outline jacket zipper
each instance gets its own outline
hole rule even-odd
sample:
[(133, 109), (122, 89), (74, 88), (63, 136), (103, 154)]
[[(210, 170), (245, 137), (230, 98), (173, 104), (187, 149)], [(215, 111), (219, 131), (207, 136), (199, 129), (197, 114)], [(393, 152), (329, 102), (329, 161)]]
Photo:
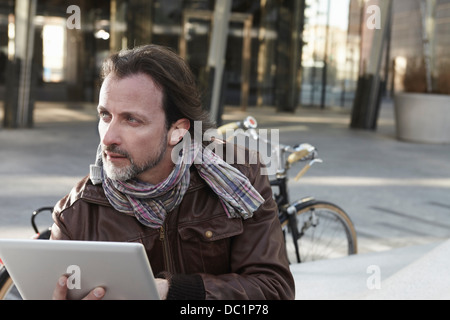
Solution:
[(160, 241), (162, 242), (163, 254), (165, 267), (167, 272), (171, 273), (173, 272), (171, 267), (170, 258), (170, 250), (169, 246), (168, 241), (166, 238), (166, 232), (163, 224), (160, 229)]

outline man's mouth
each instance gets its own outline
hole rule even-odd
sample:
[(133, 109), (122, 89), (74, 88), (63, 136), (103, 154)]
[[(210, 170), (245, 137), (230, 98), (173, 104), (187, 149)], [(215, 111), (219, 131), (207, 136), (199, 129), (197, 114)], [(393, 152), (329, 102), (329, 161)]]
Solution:
[(126, 158), (126, 156), (119, 154), (115, 153), (105, 152), (106, 156), (110, 158)]
[(115, 162), (119, 161), (128, 160), (128, 156), (122, 153), (119, 153), (106, 150), (104, 152), (104, 158), (108, 161)]

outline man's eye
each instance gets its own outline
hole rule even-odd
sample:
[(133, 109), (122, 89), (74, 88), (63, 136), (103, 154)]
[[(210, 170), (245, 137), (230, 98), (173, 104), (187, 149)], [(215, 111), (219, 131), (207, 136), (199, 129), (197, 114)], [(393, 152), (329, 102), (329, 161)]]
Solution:
[(108, 112), (99, 112), (99, 114), (98, 115), (101, 120), (105, 120), (109, 119), (110, 116)]
[(142, 124), (142, 120), (133, 116), (130, 115), (129, 117), (128, 115), (126, 119), (129, 124), (136, 126)]

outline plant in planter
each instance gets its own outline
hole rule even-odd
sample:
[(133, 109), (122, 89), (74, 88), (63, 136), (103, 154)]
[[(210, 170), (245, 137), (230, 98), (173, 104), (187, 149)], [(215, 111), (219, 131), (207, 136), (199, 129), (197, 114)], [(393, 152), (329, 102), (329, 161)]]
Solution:
[[(441, 61), (439, 69), (433, 67), (436, 63), (432, 48), (434, 37), (434, 25), (425, 22), (430, 20), (434, 15), (436, 8), (434, 0), (428, 1), (422, 1), (423, 29), (423, 56), (417, 64), (410, 60), (407, 66), (404, 78), (404, 92), (396, 94), (394, 100), (397, 131), (397, 137), (401, 140), (423, 143), (434, 143), (445, 144), (450, 143), (450, 70), (448, 63)], [(437, 77), (433, 70), (439, 70)]]

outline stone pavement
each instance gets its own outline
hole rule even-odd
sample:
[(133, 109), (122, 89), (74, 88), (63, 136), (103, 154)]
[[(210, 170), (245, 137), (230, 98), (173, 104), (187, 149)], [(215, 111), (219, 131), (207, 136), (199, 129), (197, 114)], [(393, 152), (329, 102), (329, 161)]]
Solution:
[[(280, 143), (291, 144), (307, 142), (316, 146), (324, 163), (316, 165), (299, 181), (290, 180), (290, 196), (292, 200), (306, 196), (314, 196), (319, 199), (331, 201), (342, 207), (351, 217), (357, 229), (359, 240), (359, 252), (364, 253), (433, 242), (450, 238), (450, 146), (406, 143), (395, 139), (394, 117), (391, 103), (383, 103), (377, 131), (349, 130), (350, 111), (341, 109), (314, 109), (300, 108), (294, 113), (276, 113), (273, 108), (248, 108), (246, 113), (237, 108), (227, 107), (223, 117), (225, 122), (241, 120), (248, 114), (255, 116), (261, 128), (280, 129)], [(38, 207), (52, 205), (69, 191), (72, 185), (87, 173), (89, 164), (93, 162), (98, 141), (95, 106), (91, 104), (42, 103), (37, 103), (35, 115), (36, 125), (34, 129), (9, 130), (0, 128), (0, 237), (29, 237), (31, 230), (29, 221), (31, 212)], [(289, 173), (294, 176), (301, 167), (298, 163)]]
[[(43, 206), (53, 206), (57, 200), (66, 194), (79, 179), (87, 174), (90, 163), (94, 161), (96, 147), (99, 141), (96, 126), (96, 114), (94, 106), (87, 104), (80, 104), (62, 105), (58, 103), (37, 103), (35, 114), (36, 126), (32, 129), (22, 129), (16, 130), (0, 129), (0, 238), (29, 238), (33, 233), (30, 222), (31, 213), (36, 209)], [(39, 226), (45, 227), (51, 223), (51, 217), (44, 215), (38, 219)]]

